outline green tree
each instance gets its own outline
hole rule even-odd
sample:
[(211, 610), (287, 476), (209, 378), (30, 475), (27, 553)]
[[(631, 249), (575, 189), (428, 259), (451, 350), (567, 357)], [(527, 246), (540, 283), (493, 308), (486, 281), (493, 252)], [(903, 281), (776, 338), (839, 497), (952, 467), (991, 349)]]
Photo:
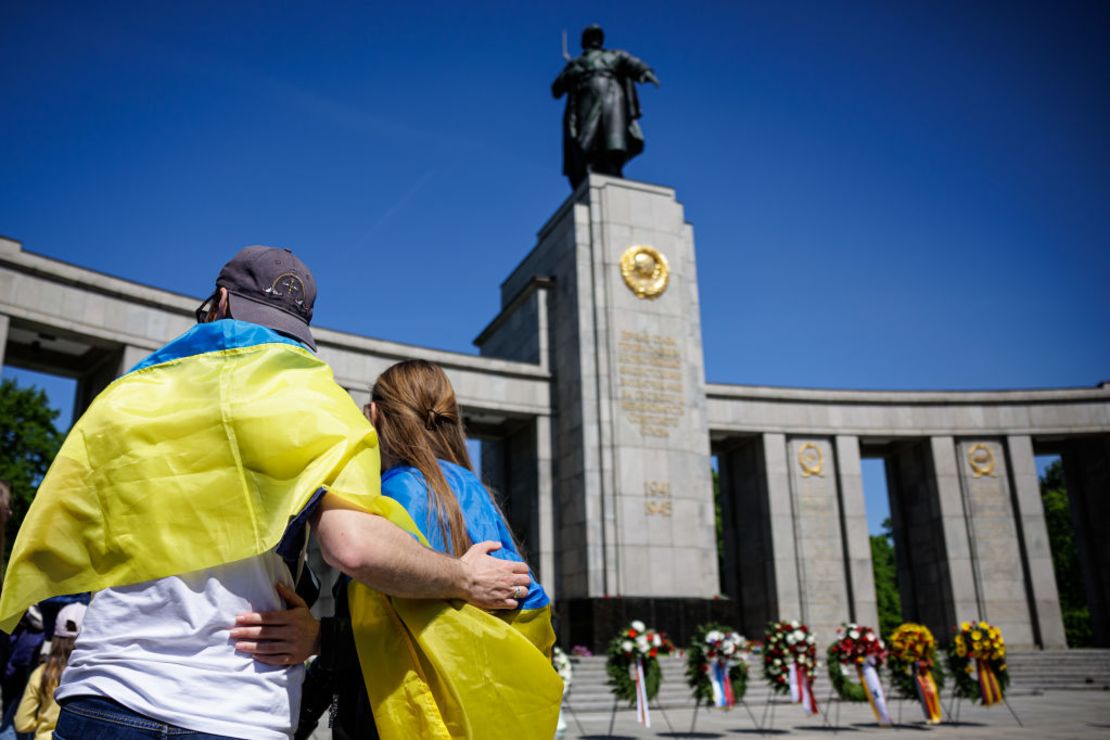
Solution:
[(887, 637), (903, 622), (900, 595), (897, 582), (897, 573), (891, 520), (887, 518), (882, 522), (883, 534), (870, 536), (871, 554), (879, 617), (879, 629), (882, 636)]
[(1082, 570), (1079, 560), (1067, 491), (1061, 462), (1057, 459), (1046, 470), (1040, 481), (1041, 494), (1067, 642), (1070, 647), (1085, 647), (1092, 645), (1093, 635)]
[(12, 379), (0, 380), (0, 480), (8, 481), (11, 491), (11, 516), (6, 525), (3, 557), (5, 563), (15, 535), (33, 498), (35, 492), (59, 448), (63, 437), (53, 423), (59, 413), (50, 407), (45, 392), (37, 388), (20, 388)]

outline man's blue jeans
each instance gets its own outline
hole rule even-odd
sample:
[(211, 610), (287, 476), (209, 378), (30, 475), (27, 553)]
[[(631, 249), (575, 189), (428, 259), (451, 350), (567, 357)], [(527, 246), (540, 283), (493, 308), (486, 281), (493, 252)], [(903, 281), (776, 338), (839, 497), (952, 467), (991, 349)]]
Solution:
[(98, 697), (82, 696), (64, 702), (53, 736), (55, 740), (163, 740), (171, 738), (175, 740), (234, 740), (223, 736), (194, 731), (167, 724), (134, 712), (111, 700)]

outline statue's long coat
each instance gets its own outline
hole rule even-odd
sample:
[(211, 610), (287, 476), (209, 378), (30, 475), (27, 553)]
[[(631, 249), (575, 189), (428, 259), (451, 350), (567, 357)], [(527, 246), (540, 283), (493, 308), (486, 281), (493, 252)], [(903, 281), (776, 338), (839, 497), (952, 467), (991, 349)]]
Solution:
[(557, 98), (567, 94), (567, 102), (564, 117), (564, 152), (563, 173), (572, 179), (585, 174), (587, 162), (606, 152), (623, 152), (625, 162), (640, 153), (644, 146), (644, 139), (637, 122), (640, 112), (635, 83), (643, 80), (650, 67), (640, 59), (622, 50), (587, 49), (581, 56), (569, 61), (552, 85), (552, 93)]

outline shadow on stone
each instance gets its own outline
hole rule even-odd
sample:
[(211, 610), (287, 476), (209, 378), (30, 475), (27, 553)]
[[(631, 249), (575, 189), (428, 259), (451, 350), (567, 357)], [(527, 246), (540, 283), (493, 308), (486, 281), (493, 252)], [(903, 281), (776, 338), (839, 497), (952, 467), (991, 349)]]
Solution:
[(720, 733), (708, 732), (661, 732), (656, 734), (658, 737), (681, 738), (722, 738), (726, 736)]

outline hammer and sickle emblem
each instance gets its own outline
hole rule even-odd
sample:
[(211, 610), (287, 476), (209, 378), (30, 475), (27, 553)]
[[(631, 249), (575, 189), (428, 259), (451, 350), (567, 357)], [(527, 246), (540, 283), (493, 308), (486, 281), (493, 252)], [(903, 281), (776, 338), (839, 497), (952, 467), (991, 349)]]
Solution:
[(298, 306), (304, 306), (305, 294), (304, 286), (300, 278), (296, 275), (292, 273), (284, 273), (276, 278), (270, 287), (265, 292), (280, 298), (285, 298)]
[(991, 449), (986, 445), (982, 443), (976, 443), (969, 448), (967, 454), (967, 459), (974, 477), (996, 477), (994, 470), (995, 466), (995, 458)]
[(623, 279), (628, 288), (640, 299), (655, 299), (665, 291), (669, 280), (669, 264), (665, 256), (659, 251), (652, 247), (644, 245), (637, 245), (628, 248), (619, 259)]
[(822, 450), (818, 445), (812, 442), (806, 442), (800, 447), (797, 455), (798, 461), (802, 471), (803, 478), (807, 478), (812, 476), (823, 477), (823, 471), (824, 459)]

